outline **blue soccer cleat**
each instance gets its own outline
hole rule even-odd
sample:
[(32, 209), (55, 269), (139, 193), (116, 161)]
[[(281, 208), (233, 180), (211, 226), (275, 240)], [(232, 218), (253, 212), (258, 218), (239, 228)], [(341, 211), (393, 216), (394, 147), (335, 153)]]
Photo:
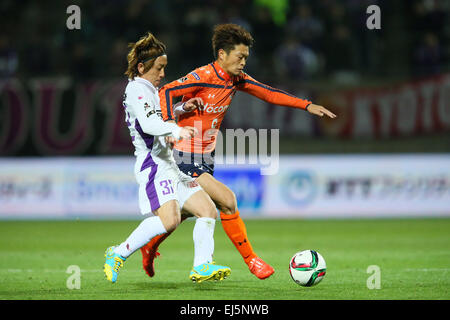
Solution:
[(194, 267), (190, 273), (189, 278), (192, 281), (198, 283), (205, 281), (212, 280), (220, 281), (228, 277), (231, 273), (231, 269), (229, 267), (218, 265), (213, 264), (215, 263), (205, 263), (195, 267)]
[(115, 283), (117, 280), (119, 270), (123, 265), (126, 259), (118, 254), (114, 253), (114, 246), (113, 246), (106, 249), (105, 256), (104, 272), (107, 279), (113, 283)]

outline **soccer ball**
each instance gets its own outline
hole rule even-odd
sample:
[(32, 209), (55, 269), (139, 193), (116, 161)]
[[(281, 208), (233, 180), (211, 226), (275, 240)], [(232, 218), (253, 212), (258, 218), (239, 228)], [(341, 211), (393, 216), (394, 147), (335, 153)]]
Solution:
[(324, 258), (317, 252), (313, 250), (305, 250), (296, 253), (290, 260), (289, 268), (290, 274), (293, 280), (299, 285), (307, 287), (313, 286), (319, 283), (324, 277), (326, 273), (326, 264)]

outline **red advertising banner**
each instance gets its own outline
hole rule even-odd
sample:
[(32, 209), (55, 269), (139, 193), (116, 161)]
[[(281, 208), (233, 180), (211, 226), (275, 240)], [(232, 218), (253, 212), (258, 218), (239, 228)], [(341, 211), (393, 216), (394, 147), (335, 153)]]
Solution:
[(432, 133), (450, 132), (450, 75), (446, 74), (416, 81), (399, 84), (394, 86), (375, 88), (356, 88), (348, 91), (335, 93), (330, 95), (320, 96), (319, 100), (335, 109), (339, 117), (335, 120), (321, 123), (321, 130), (330, 135), (349, 138), (361, 137), (382, 138), (405, 136), (414, 136)]
[[(34, 79), (25, 82), (14, 79), (0, 81), (0, 156), (132, 154), (133, 150), (127, 127), (125, 123), (122, 104), (122, 95), (127, 82), (122, 79), (99, 80), (75, 83), (69, 77)], [(285, 135), (310, 137), (319, 136), (330, 136), (348, 139), (363, 137), (376, 139), (403, 136), (419, 136), (424, 134), (450, 132), (450, 73), (420, 80), (373, 88), (354, 88), (345, 91), (327, 92), (319, 92), (313, 97), (310, 92), (287, 90), (300, 97), (308, 98), (331, 109), (339, 117), (332, 120), (313, 116), (302, 110), (271, 105), (250, 95), (239, 92), (228, 109), (221, 129), (253, 128), (280, 129), (281, 138)]]

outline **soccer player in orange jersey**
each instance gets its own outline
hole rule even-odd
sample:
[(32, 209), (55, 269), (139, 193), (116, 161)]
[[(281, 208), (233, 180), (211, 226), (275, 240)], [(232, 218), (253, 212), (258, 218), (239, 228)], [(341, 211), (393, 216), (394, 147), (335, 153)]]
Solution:
[[(197, 128), (200, 133), (190, 140), (178, 142), (174, 146), (174, 156), (181, 171), (193, 177), (209, 195), (219, 210), (223, 228), (228, 236), (240, 253), (252, 273), (260, 279), (265, 279), (274, 273), (273, 268), (258, 257), (254, 251), (248, 238), (245, 225), (239, 214), (235, 195), (228, 187), (213, 177), (214, 165), (213, 160), (217, 132), (237, 90), (246, 92), (272, 104), (302, 109), (319, 116), (325, 115), (331, 118), (336, 118), (335, 114), (323, 107), (257, 81), (243, 71), (253, 42), (251, 34), (241, 27), (234, 24), (222, 24), (215, 26), (212, 41), (216, 61), (196, 69), (185, 76), (162, 87), (159, 93), (163, 119), (167, 121), (177, 121), (179, 126), (192, 126)], [(154, 275), (154, 258), (159, 255), (157, 251), (159, 245), (169, 234), (153, 238), (145, 247), (141, 248), (144, 269), (150, 277)], [(182, 103), (174, 104), (175, 97), (182, 97)]]

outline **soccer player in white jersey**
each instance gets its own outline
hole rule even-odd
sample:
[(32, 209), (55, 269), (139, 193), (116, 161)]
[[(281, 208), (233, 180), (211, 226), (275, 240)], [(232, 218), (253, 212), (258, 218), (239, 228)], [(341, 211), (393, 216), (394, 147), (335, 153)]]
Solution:
[(164, 122), (161, 117), (161, 111), (159, 103), (158, 88), (163, 77), (167, 61), (164, 44), (154, 37), (151, 33), (148, 33), (137, 42), (129, 45), (131, 49), (128, 55), (128, 68), (125, 73), (129, 78), (124, 97), (124, 105), (127, 123), (135, 150), (136, 161), (134, 171), (139, 187), (139, 206), (142, 214), (154, 214), (143, 220), (121, 245), (108, 247), (105, 254), (104, 274), (109, 281), (116, 282), (119, 270), (130, 255), (150, 241), (155, 236), (173, 231), (180, 223), (181, 211), (197, 217), (193, 232), (194, 246), (194, 257), (193, 268), (189, 276), (192, 281), (197, 282), (208, 280), (222, 280), (230, 274), (231, 268), (214, 264), (212, 260), (214, 245), (213, 237), (217, 210), (211, 199), (194, 180), (180, 171), (174, 160), (170, 144), (166, 144), (165, 137), (173, 137), (178, 140), (192, 138), (196, 132), (194, 127), (179, 127), (175, 124)]

